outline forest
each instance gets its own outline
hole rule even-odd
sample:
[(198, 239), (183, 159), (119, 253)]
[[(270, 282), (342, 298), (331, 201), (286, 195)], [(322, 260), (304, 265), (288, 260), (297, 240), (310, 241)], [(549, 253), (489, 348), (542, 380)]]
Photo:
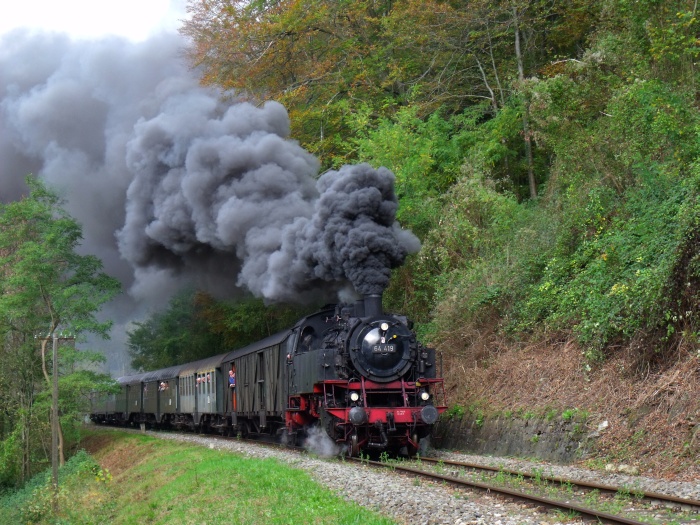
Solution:
[[(554, 342), (574, 348), (580, 375), (592, 374), (624, 355), (631, 382), (680, 363), (697, 378), (700, 342), (700, 247), (699, 78), (700, 32), (696, 0), (353, 0), (188, 0), (189, 15), (181, 30), (188, 43), (186, 57), (206, 85), (222, 89), (231, 100), (280, 101), (290, 114), (292, 138), (319, 158), (325, 170), (362, 162), (389, 168), (396, 175), (399, 223), (419, 236), (423, 248), (393, 273), (383, 306), (414, 318), (420, 338), (444, 353), (452, 399), (465, 405), (482, 401), (457, 369), (487, 370), (498, 362), (499, 354)], [(60, 202), (37, 182), (27, 200), (0, 208), (0, 256), (4, 275), (0, 300), (0, 327), (4, 336), (0, 372), (0, 487), (17, 485), (45, 464), (49, 376), (44, 362), (32, 353), (37, 332), (48, 341), (59, 324), (81, 332), (104, 333), (105, 327), (93, 315), (119, 289), (93, 258), (73, 254), (80, 237), (79, 224), (59, 212)], [(128, 334), (133, 369), (144, 370), (213, 355), (281, 329), (307, 310), (294, 305), (267, 304), (256, 298), (236, 302), (220, 300), (198, 290), (186, 290)], [(61, 421), (70, 439), (79, 420), (81, 388), (109, 388), (109, 379), (67, 361), (62, 363), (64, 390)], [(49, 242), (52, 258), (39, 257), (36, 246)]]
[(652, 361), (672, 349), (695, 346), (698, 335), (698, 85), (699, 28), (695, 1), (618, 0), (561, 2), (540, 0), (470, 1), (407, 1), (229, 1), (189, 2), (191, 16), (181, 31), (190, 39), (189, 58), (202, 73), (203, 82), (225, 88), (248, 100), (278, 99), (289, 109), (294, 137), (329, 168), (356, 161), (389, 167), (396, 175), (400, 223), (420, 236), (423, 249), (394, 274), (384, 304), (417, 320), (421, 337), (450, 352), (465, 353), (488, 331), (519, 342), (554, 331), (577, 342), (592, 365), (633, 342), (643, 361)]

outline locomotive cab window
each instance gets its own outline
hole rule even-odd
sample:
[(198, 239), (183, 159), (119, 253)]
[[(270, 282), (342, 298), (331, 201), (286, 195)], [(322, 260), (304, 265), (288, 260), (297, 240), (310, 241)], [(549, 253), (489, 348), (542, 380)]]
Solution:
[(313, 346), (313, 342), (315, 337), (315, 332), (314, 328), (310, 326), (306, 326), (302, 331), (300, 336), (299, 345), (299, 352), (303, 353), (311, 350)]

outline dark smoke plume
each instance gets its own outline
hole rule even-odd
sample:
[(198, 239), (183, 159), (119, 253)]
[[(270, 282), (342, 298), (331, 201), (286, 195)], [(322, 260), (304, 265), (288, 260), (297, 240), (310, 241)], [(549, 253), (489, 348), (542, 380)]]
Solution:
[(309, 218), (301, 217), (283, 229), (282, 247), (270, 256), (269, 276), (264, 274), (262, 296), (290, 300), (310, 283), (320, 281), (324, 283), (349, 281), (357, 292), (364, 295), (381, 293), (388, 284), (391, 269), (402, 264), (408, 253), (416, 252), (420, 247), (418, 240), (412, 233), (401, 229), (395, 221), (397, 202), (393, 189), (394, 175), (385, 168), (374, 169), (366, 164), (346, 166), (337, 171), (329, 171), (320, 177), (317, 184), (320, 196), (314, 203), (314, 214)]
[(4, 201), (18, 199), (25, 190), (23, 180), (29, 172), (39, 175), (66, 198), (66, 209), (82, 223), (85, 240), (82, 250), (102, 258), (107, 272), (121, 280), (131, 295), (113, 304), (116, 321), (135, 315), (132, 300), (151, 305), (161, 304), (183, 284), (230, 297), (246, 291), (270, 301), (305, 301), (351, 289), (360, 294), (381, 292), (388, 283), (390, 270), (403, 262), (407, 254), (419, 250), (418, 238), (395, 223), (397, 204), (391, 171), (362, 164), (318, 175), (319, 161), (289, 138), (289, 120), (285, 108), (273, 101), (258, 107), (245, 103), (224, 103), (219, 93), (199, 86), (197, 78), (180, 59), (182, 40), (177, 35), (163, 35), (138, 44), (114, 37), (97, 41), (74, 41), (62, 35), (15, 32), (0, 38), (0, 198)]
[(325, 174), (317, 182), (318, 160), (288, 138), (289, 122), (285, 108), (271, 101), (258, 108), (243, 102), (224, 109), (206, 97), (201, 103), (178, 106), (147, 121), (142, 119), (134, 128), (134, 137), (127, 145), (127, 165), (135, 177), (128, 188), (125, 225), (118, 234), (120, 252), (136, 269), (140, 281), (145, 281), (150, 272), (169, 268), (177, 273), (212, 275), (214, 265), (224, 263), (214, 274), (236, 276), (236, 285), (268, 300), (294, 302), (336, 291), (350, 283), (359, 294), (380, 293), (387, 286), (391, 269), (401, 264), (408, 253), (419, 248), (414, 236), (400, 229), (395, 222), (397, 203), (393, 190), (394, 175), (386, 169), (375, 170), (367, 165), (349, 166)]

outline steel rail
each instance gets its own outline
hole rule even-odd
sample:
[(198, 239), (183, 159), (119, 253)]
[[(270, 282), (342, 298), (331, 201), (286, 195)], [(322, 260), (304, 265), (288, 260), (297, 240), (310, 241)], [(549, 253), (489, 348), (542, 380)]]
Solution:
[(508, 496), (521, 500), (538, 503), (548, 507), (562, 509), (576, 512), (584, 516), (604, 521), (608, 523), (628, 525), (648, 525), (648, 522), (643, 522), (584, 507), (567, 502), (549, 499), (524, 493), (518, 491), (444, 475), (427, 472), (422, 470), (398, 465), (394, 463), (389, 464), (358, 458), (349, 458), (355, 461), (377, 467), (393, 469), (419, 476), (440, 480), (454, 484), (478, 489)]
[[(532, 479), (538, 478), (544, 480), (556, 482), (562, 484), (568, 484), (615, 493), (626, 491), (630, 491), (630, 489), (625, 487), (619, 487), (588, 481), (552, 476), (537, 474), (533, 474), (496, 467), (486, 466), (464, 462), (421, 457), (420, 461), (435, 463), (496, 472), (502, 472), (506, 474)], [(692, 499), (688, 499), (666, 494), (634, 489), (632, 493), (646, 499), (657, 500), (691, 506), (700, 508), (700, 501)]]

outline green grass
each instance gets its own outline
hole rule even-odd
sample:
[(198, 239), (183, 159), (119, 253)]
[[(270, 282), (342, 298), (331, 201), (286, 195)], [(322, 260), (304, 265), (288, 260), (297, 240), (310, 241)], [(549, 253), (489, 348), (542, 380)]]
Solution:
[(161, 440), (146, 436), (114, 432), (96, 432), (102, 443), (92, 456), (83, 453), (70, 460), (61, 473), (58, 517), (52, 516), (49, 479), (47, 474), (40, 475), (22, 490), (13, 494), (0, 496), (0, 523), (17, 523), (74, 525), (103, 524), (195, 524), (199, 525), (236, 524), (390, 524), (394, 522), (351, 502), (347, 502), (315, 483), (307, 472), (294, 469), (274, 459), (253, 459), (226, 452)]

